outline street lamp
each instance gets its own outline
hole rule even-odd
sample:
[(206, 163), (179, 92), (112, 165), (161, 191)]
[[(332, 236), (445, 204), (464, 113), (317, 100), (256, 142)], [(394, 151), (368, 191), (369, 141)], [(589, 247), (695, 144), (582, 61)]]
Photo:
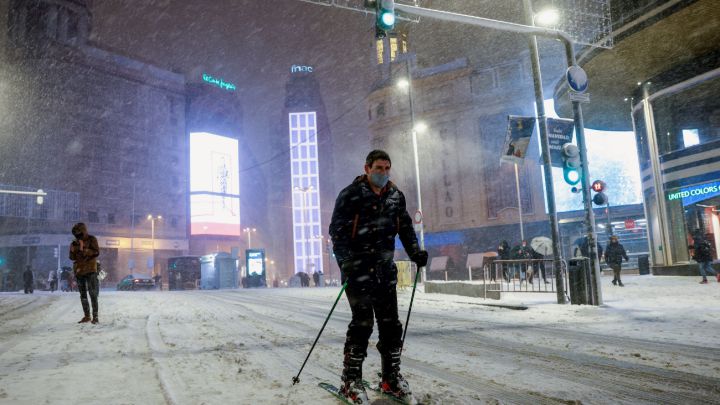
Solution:
[(560, 16), (559, 11), (554, 8), (547, 8), (540, 11), (534, 15), (534, 22), (539, 26), (550, 27), (555, 26), (559, 22)]
[(247, 227), (242, 230), (246, 233), (247, 233), (248, 246), (248, 250), (252, 249), (251, 248), (251, 235), (256, 232), (256, 228), (253, 228)]
[[(423, 122), (416, 123), (415, 118), (413, 92), (411, 64), (410, 58), (406, 58), (406, 71), (407, 77), (397, 82), (399, 88), (403, 89), (407, 88), (408, 92), (408, 99), (410, 112), (412, 141), (415, 171), (417, 198), (418, 211), (422, 213), (422, 203), (418, 152), (417, 139), (417, 133), (424, 133), (427, 129), (427, 125)], [(425, 250), (423, 222), (419, 227), (419, 246), (421, 250)], [(425, 278), (425, 268), (422, 269), (423, 277), (423, 281)]]
[(157, 220), (161, 220), (163, 216), (157, 215), (159, 216), (154, 216), (150, 213), (147, 217), (147, 219), (151, 221), (151, 238), (153, 266), (153, 271), (154, 273), (155, 261), (155, 246), (154, 242), (155, 238), (155, 221)]

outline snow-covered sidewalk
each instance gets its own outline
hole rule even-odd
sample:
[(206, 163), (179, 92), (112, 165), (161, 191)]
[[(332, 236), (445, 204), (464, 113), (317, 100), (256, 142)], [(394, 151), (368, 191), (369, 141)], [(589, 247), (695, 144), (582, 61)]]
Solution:
[[(75, 324), (82, 317), (77, 293), (0, 293), (0, 403), (25, 404), (278, 404), (335, 404), (335, 400), (316, 386), (320, 380), (338, 384), (345, 329), (350, 317), (348, 304), (342, 299), (300, 378), (301, 384), (290, 385), (340, 288), (281, 289), (168, 292), (101, 292), (100, 325)], [(603, 279), (604, 306), (599, 307), (556, 305), (554, 294), (504, 293), (501, 303), (528, 305), (529, 309), (522, 311), (480, 305), (498, 301), (417, 292), (404, 353), (404, 373), (421, 399), (436, 404), (507, 403), (700, 403), (720, 403), (720, 350), (716, 345), (720, 322), (716, 309), (720, 300), (720, 284), (698, 285), (698, 278), (678, 277), (624, 276), (625, 288), (611, 286), (609, 277)], [(365, 367), (365, 377), (372, 381), (379, 364), (373, 335)], [(404, 322), (411, 291), (399, 291), (401, 318)]]

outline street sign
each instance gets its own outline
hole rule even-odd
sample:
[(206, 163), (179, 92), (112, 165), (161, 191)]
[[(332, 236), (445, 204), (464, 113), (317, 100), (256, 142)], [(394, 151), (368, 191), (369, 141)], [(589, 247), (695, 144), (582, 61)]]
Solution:
[(588, 86), (588, 78), (586, 73), (580, 66), (574, 65), (569, 67), (566, 71), (566, 80), (570, 89), (574, 91), (579, 93), (583, 93), (587, 90)]
[(589, 103), (590, 101), (590, 94), (588, 93), (580, 93), (572, 91), (569, 91), (568, 94), (570, 101), (576, 101), (582, 103)]
[(634, 229), (635, 227), (635, 220), (633, 219), (625, 219), (624, 223), (625, 227), (625, 229)]
[(421, 211), (419, 210), (417, 210), (414, 215), (414, 223), (417, 224), (421, 224), (423, 220), (423, 216)]
[(562, 153), (562, 148), (564, 144), (572, 142), (574, 127), (574, 120), (563, 119), (547, 118), (546, 122), (547, 126), (548, 137), (551, 160), (552, 166), (561, 168), (564, 167), (564, 163)]

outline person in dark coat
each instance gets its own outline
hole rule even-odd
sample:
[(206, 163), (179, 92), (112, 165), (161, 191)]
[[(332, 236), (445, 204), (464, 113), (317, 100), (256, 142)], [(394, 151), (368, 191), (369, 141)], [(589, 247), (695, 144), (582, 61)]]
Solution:
[(24, 293), (27, 294), (32, 294), (34, 291), (34, 276), (32, 271), (31, 266), (28, 265), (23, 273), (24, 289)]
[[(509, 244), (507, 240), (503, 240), (498, 247), (498, 256), (499, 260), (511, 260), (511, 249)], [(508, 281), (509, 283), (508, 265), (507, 263), (502, 263), (502, 269), (503, 277), (507, 283)]]
[[(544, 284), (549, 284), (546, 278), (546, 272), (545, 261), (534, 261), (533, 264), (533, 275), (538, 275), (539, 273), (542, 277)], [(541, 260), (545, 258), (545, 256), (535, 250), (531, 248), (532, 259)], [(530, 282), (532, 282), (532, 275), (530, 278)]]
[(320, 274), (316, 271), (314, 272), (313, 273), (313, 281), (315, 286), (318, 287), (319, 287), (320, 281)]
[(712, 247), (709, 241), (704, 238), (700, 232), (696, 232), (693, 237), (693, 241), (694, 243), (692, 247), (694, 251), (693, 259), (698, 262), (700, 274), (702, 277), (701, 284), (708, 284), (707, 275), (708, 273), (716, 276), (718, 282), (720, 282), (720, 274), (715, 271), (712, 266), (713, 257), (712, 252)]
[(623, 246), (623, 245), (619, 243), (617, 235), (612, 235), (608, 244), (605, 250), (605, 261), (612, 268), (614, 277), (612, 283), (619, 286), (624, 287), (620, 277), (622, 262), (623, 257), (627, 263), (629, 259)]
[[(74, 262), (73, 268), (80, 295), (84, 316), (78, 323), (85, 323), (90, 321), (94, 324), (98, 324), (98, 304), (99, 284), (97, 276), (97, 258), (99, 255), (99, 246), (96, 238), (88, 233), (87, 226), (83, 223), (76, 223), (72, 229), (72, 233), (75, 239), (70, 246), (69, 258)], [(90, 296), (90, 300), (92, 304), (92, 320), (90, 317), (90, 306), (88, 302), (88, 293)]]
[[(515, 246), (512, 250), (511, 255), (512, 260), (528, 260), (532, 259), (532, 248), (528, 245), (527, 240), (523, 240), (520, 244)], [(525, 279), (527, 274), (528, 267), (528, 263), (521, 263), (515, 265), (513, 277), (517, 274), (519, 269), (520, 274), (519, 276), (521, 281)]]
[(368, 341), (373, 331), (373, 316), (377, 322), (379, 333), (377, 348), (380, 352), (382, 369), (380, 388), (386, 393), (399, 397), (411, 396), (409, 385), (400, 373), (403, 326), (399, 319), (396, 294), (397, 268), (393, 260), (397, 234), (408, 256), (417, 266), (419, 270), (427, 264), (428, 254), (419, 247), (410, 216), (407, 211), (405, 197), (395, 184), (389, 180), (391, 164), (390, 156), (382, 150), (373, 150), (367, 156), (364, 168), (365, 174), (358, 177), (338, 194), (329, 229), (333, 243), (334, 253), (341, 270), (342, 281), (348, 283), (345, 292), (351, 308), (352, 318), (347, 330), (344, 353), (341, 394), (353, 402), (360, 400), (368, 401), (362, 379), (362, 364), (367, 354)]

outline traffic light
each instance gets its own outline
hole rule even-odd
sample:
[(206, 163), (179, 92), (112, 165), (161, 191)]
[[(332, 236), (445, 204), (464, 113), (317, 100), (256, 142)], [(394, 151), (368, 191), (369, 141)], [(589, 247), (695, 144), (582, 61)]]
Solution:
[(394, 27), (396, 19), (395, 10), (395, 4), (394, 0), (365, 0), (364, 5), (367, 8), (375, 9), (376, 13), (376, 38), (380, 39), (386, 37), (388, 31), (391, 31)]
[(571, 143), (567, 143), (562, 146), (562, 158), (564, 163), (563, 168), (563, 172), (566, 183), (573, 186), (579, 183), (581, 178), (580, 171), (581, 162), (580, 159), (579, 150), (577, 146)]
[(54, 257), (57, 258), (58, 258), (59, 252), (57, 247), (55, 247), (54, 250)]
[(592, 200), (595, 204), (600, 206), (608, 204), (608, 199), (607, 195), (603, 192), (606, 188), (606, 183), (600, 180), (597, 180), (592, 183), (591, 188), (596, 194), (594, 195)]

